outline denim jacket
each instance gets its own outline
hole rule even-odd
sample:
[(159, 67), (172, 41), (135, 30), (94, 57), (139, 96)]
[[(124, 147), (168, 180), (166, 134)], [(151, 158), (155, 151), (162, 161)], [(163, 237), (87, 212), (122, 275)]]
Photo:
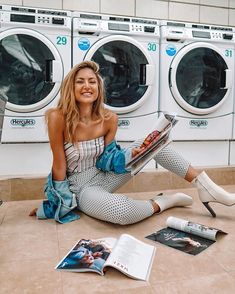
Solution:
[(104, 151), (98, 158), (96, 162), (96, 167), (101, 170), (104, 171), (112, 171), (118, 174), (120, 174), (128, 172), (125, 168), (126, 163), (128, 162), (131, 156), (131, 150), (129, 149), (123, 149), (117, 144), (115, 140), (113, 140), (110, 144), (105, 147)]
[(75, 196), (69, 189), (69, 185), (67, 180), (61, 181), (52, 181), (52, 173), (50, 173), (47, 178), (47, 181), (44, 188), (44, 192), (48, 200), (44, 200), (40, 206), (37, 211), (37, 217), (40, 219), (53, 218), (60, 223), (64, 223), (72, 221), (80, 218), (80, 216), (71, 211), (77, 207)]

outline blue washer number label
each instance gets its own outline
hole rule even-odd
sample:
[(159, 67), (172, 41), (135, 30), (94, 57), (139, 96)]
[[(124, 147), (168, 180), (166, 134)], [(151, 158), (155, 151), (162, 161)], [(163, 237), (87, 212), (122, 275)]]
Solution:
[(166, 53), (170, 56), (174, 56), (176, 53), (176, 47), (173, 45), (168, 45), (166, 48)]
[(83, 51), (85, 51), (89, 49), (90, 47), (90, 41), (86, 38), (80, 38), (78, 41), (78, 47)]

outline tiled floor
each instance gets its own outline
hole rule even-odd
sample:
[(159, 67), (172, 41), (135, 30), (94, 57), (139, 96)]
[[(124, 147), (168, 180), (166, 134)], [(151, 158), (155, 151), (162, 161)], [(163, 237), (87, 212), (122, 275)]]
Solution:
[[(81, 213), (81, 220), (62, 225), (56, 223), (52, 220), (39, 221), (33, 217), (28, 216), (29, 211), (40, 204), (40, 200), (30, 200), (5, 202), (0, 208), (0, 293), (42, 293), (55, 294), (90, 293), (145, 293), (172, 294), (176, 293), (187, 294), (203, 293), (224, 294), (235, 293), (235, 206), (227, 207), (220, 205), (212, 204), (217, 213), (217, 218), (212, 218), (207, 211), (198, 200), (196, 189), (192, 188), (183, 190), (194, 198), (194, 205), (190, 208), (174, 208), (137, 224), (128, 226), (118, 226), (96, 220)], [(128, 233), (148, 243), (154, 244), (149, 240), (145, 239), (145, 236), (164, 227), (166, 219), (171, 215), (187, 219), (222, 229), (228, 233), (207, 249), (198, 255), (193, 256), (154, 242), (157, 250), (149, 282), (132, 280), (114, 269), (109, 268), (104, 277), (91, 273), (81, 273), (61, 272), (54, 270), (56, 264), (74, 244), (79, 238), (99, 238), (107, 236), (118, 236), (122, 233)], [(141, 193), (129, 194), (135, 197), (147, 199), (156, 192)], [(235, 186), (225, 186), (230, 191), (235, 191)]]

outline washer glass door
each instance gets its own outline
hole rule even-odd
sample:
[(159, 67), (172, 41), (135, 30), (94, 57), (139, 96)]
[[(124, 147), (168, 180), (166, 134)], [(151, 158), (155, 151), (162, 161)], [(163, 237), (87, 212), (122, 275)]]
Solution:
[(208, 44), (193, 43), (183, 48), (175, 57), (172, 63), (170, 77), (170, 85), (172, 93), (176, 101), (187, 111), (197, 114), (205, 114), (210, 113), (218, 109), (225, 100), (229, 91), (229, 87), (228, 83), (229, 79), (229, 70), (226, 62), (222, 55), (215, 46)]
[(100, 40), (92, 46), (87, 55), (86, 58), (97, 62), (100, 66), (100, 72), (104, 80), (106, 93), (105, 104), (117, 113), (127, 113), (139, 107), (148, 98), (155, 70), (150, 57), (144, 48), (140, 44), (130, 37), (116, 35), (118, 36), (110, 36)]
[[(58, 54), (49, 40), (39, 33), (24, 29), (23, 28), (19, 34), (19, 29), (12, 29), (3, 32), (0, 36), (0, 65), (1, 69), (0, 76), (0, 94), (8, 100), (7, 109), (18, 112), (30, 112), (40, 109), (51, 101), (55, 96), (59, 89), (58, 85), (56, 86), (53, 80), (53, 62), (58, 58)], [(61, 81), (62, 79), (62, 67), (61, 69)]]

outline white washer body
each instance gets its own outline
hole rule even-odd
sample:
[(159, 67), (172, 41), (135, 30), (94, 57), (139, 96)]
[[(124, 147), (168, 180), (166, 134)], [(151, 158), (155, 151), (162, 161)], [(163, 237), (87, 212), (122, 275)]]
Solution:
[(229, 163), (229, 141), (232, 135), (232, 117), (234, 86), (233, 82), (234, 78), (234, 32), (232, 28), (209, 25), (162, 21), (161, 23), (160, 62), (160, 97), (159, 108), (160, 112), (171, 112), (177, 114), (179, 121), (172, 131), (173, 146), (190, 161), (193, 166), (227, 166)]
[(153, 128), (158, 116), (159, 80), (159, 23), (155, 20), (93, 14), (75, 13), (73, 20), (73, 65), (85, 60), (95, 60), (100, 66), (100, 71), (105, 83), (106, 95), (105, 106), (119, 115), (119, 124), (116, 139), (120, 141), (132, 141), (144, 136)]
[[(233, 166), (235, 166), (235, 92), (234, 95), (234, 104), (233, 121), (233, 129), (232, 140), (230, 140), (229, 151), (230, 151), (229, 154), (229, 164)], [(234, 88), (235, 86), (235, 78), (234, 80)], [(234, 59), (235, 61), (235, 57), (234, 55)]]
[(71, 12), (68, 11), (52, 10), (36, 8), (16, 7), (8, 6), (3, 5), (0, 15), (1, 24), (0, 33), (1, 68), (2, 72), (0, 76), (0, 94), (8, 99), (3, 124), (1, 143), (43, 142), (48, 142), (48, 137), (45, 124), (45, 111), (50, 108), (56, 106), (59, 96), (59, 91), (61, 83), (64, 77), (71, 68)]
[(230, 147), (229, 145), (230, 149), (229, 164), (235, 166), (235, 140), (231, 140), (230, 143)]
[(161, 28), (160, 63), (160, 99), (159, 108), (161, 112), (172, 112), (178, 115), (179, 121), (172, 133), (173, 140), (227, 140), (231, 139), (232, 133), (232, 120), (234, 85), (234, 34), (232, 28), (220, 27), (207, 25), (193, 24), (167, 22), (163, 21)]

